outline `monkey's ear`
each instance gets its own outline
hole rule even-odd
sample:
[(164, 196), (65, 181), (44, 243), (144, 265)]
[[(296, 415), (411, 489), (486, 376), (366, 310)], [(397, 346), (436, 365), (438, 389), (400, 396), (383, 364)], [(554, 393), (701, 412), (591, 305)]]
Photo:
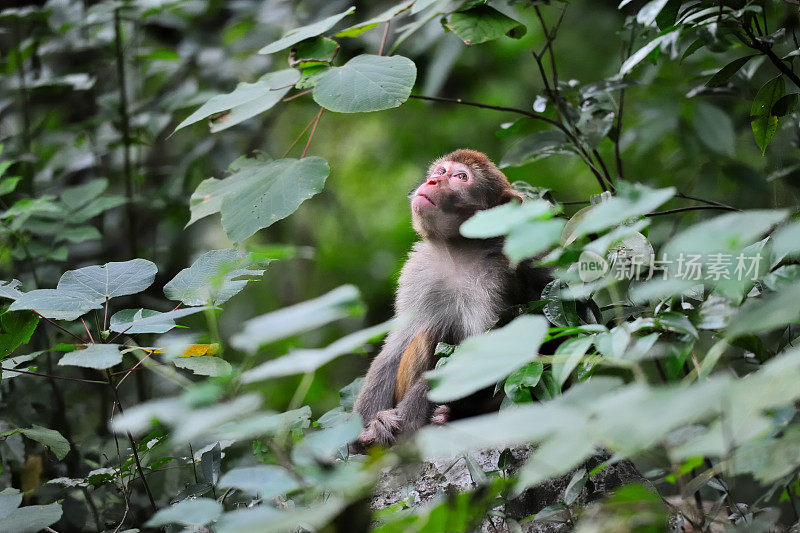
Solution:
[(512, 188), (507, 188), (503, 193), (501, 197), (501, 203), (504, 204), (515, 200), (521, 203), (524, 199), (523, 195), (518, 191)]

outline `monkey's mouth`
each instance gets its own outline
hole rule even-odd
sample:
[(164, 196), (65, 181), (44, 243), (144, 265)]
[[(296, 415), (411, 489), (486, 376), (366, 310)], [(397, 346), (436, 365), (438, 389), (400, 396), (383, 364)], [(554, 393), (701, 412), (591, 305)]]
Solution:
[(417, 197), (421, 197), (428, 201), (430, 204), (435, 206), (436, 204), (429, 196), (421, 192), (416, 194)]

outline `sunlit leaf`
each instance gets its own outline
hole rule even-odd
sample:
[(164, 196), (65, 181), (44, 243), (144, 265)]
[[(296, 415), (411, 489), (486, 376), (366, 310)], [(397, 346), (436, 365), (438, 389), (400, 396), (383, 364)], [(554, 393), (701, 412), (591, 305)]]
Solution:
[(267, 227), (293, 213), (303, 202), (321, 191), (330, 170), (326, 161), (318, 157), (307, 157), (302, 159), (281, 159), (256, 168), (243, 169), (223, 181), (224, 192), (221, 205), (222, 223), (229, 237), (234, 241), (239, 242), (249, 237), (259, 230)]
[(76, 366), (103, 370), (114, 366), (122, 361), (122, 355), (120, 351), (120, 345), (114, 344), (91, 344), (87, 348), (73, 351), (62, 356), (58, 363), (61, 366)]
[(9, 311), (26, 310), (33, 310), (47, 318), (63, 320), (74, 320), (93, 309), (101, 309), (102, 305), (88, 298), (85, 293), (75, 293), (70, 291), (54, 289), (38, 289), (22, 294), (9, 306)]
[(110, 262), (101, 266), (95, 265), (65, 272), (61, 277), (57, 285), (57, 290), (82, 295), (88, 300), (97, 303), (102, 303), (111, 298), (125, 295), (136, 294), (146, 289), (152, 284), (157, 272), (156, 264), (144, 259), (134, 259), (126, 262)]
[(176, 367), (188, 370), (198, 375), (218, 377), (227, 375), (233, 373), (233, 368), (230, 363), (221, 358), (206, 355), (202, 357), (182, 358), (173, 359), (172, 362)]
[(287, 493), (297, 488), (298, 483), (285, 468), (277, 465), (258, 465), (258, 466), (234, 468), (223, 474), (219, 481), (218, 486), (225, 488), (235, 488), (251, 494), (257, 495), (263, 499), (270, 499)]
[(188, 268), (182, 270), (164, 286), (164, 293), (170, 300), (180, 300), (186, 305), (193, 306), (211, 304), (219, 305), (225, 302), (245, 288), (248, 282), (264, 273), (264, 269), (251, 269), (250, 266), (256, 266), (249, 253), (233, 249), (210, 250), (203, 254)]
[(317, 328), (327, 323), (349, 316), (349, 309), (359, 301), (359, 294), (357, 289), (349, 284), (338, 288), (318, 298), (275, 311), (246, 321), (242, 331), (232, 336), (231, 345), (237, 349), (253, 352), (260, 346), (292, 335)]
[(278, 40), (264, 47), (257, 52), (260, 54), (270, 54), (287, 48), (299, 42), (319, 35), (327, 31), (343, 18), (355, 11), (355, 7), (351, 7), (344, 11), (312, 24), (294, 29), (289, 31)]
[(161, 313), (143, 309), (135, 310), (123, 310), (113, 316), (119, 315), (117, 321), (112, 320), (110, 326), (110, 330), (121, 333), (156, 333), (165, 332), (175, 327), (175, 319), (205, 311), (212, 307), (193, 307), (189, 308), (177, 309), (170, 311)]
[(541, 316), (523, 315), (502, 328), (465, 340), (450, 358), (447, 364), (426, 373), (425, 377), (432, 383), (429, 397), (432, 401), (443, 402), (461, 398), (490, 385), (504, 378), (520, 367), (534, 360), (538, 354), (538, 348), (547, 330), (546, 322)]
[(380, 24), (389, 21), (400, 14), (412, 7), (416, 0), (405, 0), (386, 10), (380, 14), (368, 20), (350, 27), (335, 34), (336, 37), (356, 37), (369, 30), (374, 28)]
[(19, 428), (0, 433), (0, 437), (5, 437), (12, 434), (19, 433), (30, 439), (38, 442), (48, 447), (54, 453), (58, 460), (63, 460), (70, 451), (70, 446), (67, 440), (57, 431), (39, 426), (35, 425), (30, 428)]
[(219, 517), (223, 512), (223, 508), (222, 504), (213, 499), (207, 498), (188, 498), (169, 507), (161, 509), (146, 522), (145, 526), (153, 528), (158, 528), (172, 524), (178, 524), (186, 526), (200, 527), (211, 522)]

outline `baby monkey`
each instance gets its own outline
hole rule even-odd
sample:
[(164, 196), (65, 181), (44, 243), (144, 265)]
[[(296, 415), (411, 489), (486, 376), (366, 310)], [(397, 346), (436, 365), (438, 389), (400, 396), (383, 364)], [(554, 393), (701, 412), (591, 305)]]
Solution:
[(435, 406), (427, 399), (428, 385), (422, 374), (435, 366), (434, 349), (439, 341), (458, 345), (467, 337), (482, 333), (496, 324), (501, 314), (513, 305), (530, 300), (531, 291), (540, 291), (546, 282), (545, 275), (525, 266), (513, 270), (502, 252), (502, 239), (468, 239), (459, 234), (460, 225), (476, 213), (514, 200), (521, 201), (522, 195), (512, 188), (507, 178), (483, 153), (461, 148), (431, 163), (426, 179), (410, 194), (413, 228), (423, 239), (414, 245), (401, 272), (394, 310), (408, 319), (403, 326), (388, 335), (380, 352), (372, 362), (353, 409), (361, 415), (364, 425), (358, 440), (365, 447), (376, 443), (386, 445), (392, 443), (400, 432), (413, 431), (429, 422), (444, 423), (450, 418), (450, 408), (446, 405)]

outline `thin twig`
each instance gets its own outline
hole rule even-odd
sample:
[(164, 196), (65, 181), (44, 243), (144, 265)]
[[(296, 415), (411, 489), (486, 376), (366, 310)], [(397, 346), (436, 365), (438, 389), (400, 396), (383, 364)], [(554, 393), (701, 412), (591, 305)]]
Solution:
[(653, 212), (645, 214), (644, 216), (649, 217), (672, 214), (691, 211), (702, 210), (715, 210), (738, 211), (737, 209), (718, 206), (703, 205), (701, 206), (692, 206), (668, 210), (657, 212)]
[(131, 368), (125, 374), (116, 385), (118, 388), (122, 383), (128, 376), (132, 372), (149, 357), (156, 351), (152, 350), (147, 352), (147, 354), (142, 358)]
[[(624, 85), (619, 92), (619, 102), (616, 117), (616, 140), (614, 144), (614, 149), (617, 173), (620, 180), (624, 180), (623, 163), (621, 156), (620, 143), (622, 134), (625, 91)], [(634, 41), (636, 36), (636, 25), (632, 25), (626, 54), (620, 59), (623, 64), (627, 59), (631, 55)], [(627, 74), (622, 77), (623, 82), (626, 78)]]
[(315, 133), (318, 124), (322, 114), (325, 108), (321, 107), (314, 120), (307, 142), (300, 158), (304, 158), (306, 156)]
[(282, 158), (285, 158), (297, 143), (305, 134), (308, 130), (314, 123), (316, 119), (316, 115), (315, 118), (311, 120), (298, 136), (294, 140), (287, 149), (282, 156)]
[(106, 529), (102, 526), (98, 510), (90, 493), (87, 487), (81, 487), (82, 492), (86, 500), (88, 506), (92, 515), (98, 532), (102, 532)]
[(4, 372), (8, 373), (13, 372), (37, 376), (54, 379), (84, 383), (107, 385), (102, 381), (95, 380), (91, 380), (61, 376), (29, 371), (25, 370), (13, 369), (5, 369)]
[(529, 111), (523, 109), (504, 106), (499, 106), (480, 103), (475, 102), (465, 101), (459, 98), (449, 98), (433, 96), (415, 95), (410, 95), (409, 98), (438, 102), (458, 104), (480, 108), (515, 113), (546, 122), (564, 131), (563, 125), (557, 121), (538, 113)]
[(790, 79), (794, 85), (800, 88), (800, 77), (794, 73), (792, 69), (785, 64), (783, 60), (776, 55), (772, 49), (771, 45), (758, 41), (746, 24), (742, 24), (742, 27), (749, 39), (739, 39), (746, 45), (765, 54), (774, 66)]
[(310, 93), (314, 90), (312, 89), (308, 89), (303, 91), (282, 99), (282, 102), (288, 102), (295, 99)]
[(719, 202), (712, 200), (708, 200), (697, 197), (692, 196), (679, 192), (674, 196), (681, 198), (700, 202), (708, 205), (715, 206), (733, 211), (741, 211), (741, 209), (736, 208), (732, 206)]
[(385, 26), (384, 31), (381, 42), (378, 55), (381, 56), (383, 55), (391, 23), (391, 19), (385, 23)]
[(193, 449), (191, 443), (189, 443), (190, 455), (190, 459), (191, 459), (194, 476), (195, 483), (197, 484), (199, 483), (196, 466), (196, 462), (195, 462)]
[(89, 337), (91, 343), (94, 344), (95, 342), (90, 331), (83, 318), (81, 316), (81, 321), (84, 326), (85, 330), (87, 333)]
[[(126, 431), (126, 434), (129, 440), (137, 471), (143, 484), (152, 509), (155, 513), (157, 510), (156, 503), (148, 483), (143, 472), (136, 445), (136, 443), (131, 433)], [(107, 373), (108, 383), (113, 392), (116, 405), (120, 412), (120, 414), (124, 414), (124, 410), (121, 404), (117, 386), (114, 384), (113, 379), (110, 374)]]
[(86, 340), (73, 333), (40, 313), (34, 310), (33, 312), (39, 316), (52, 325), (68, 334), (77, 340), (82, 344), (87, 344)]

